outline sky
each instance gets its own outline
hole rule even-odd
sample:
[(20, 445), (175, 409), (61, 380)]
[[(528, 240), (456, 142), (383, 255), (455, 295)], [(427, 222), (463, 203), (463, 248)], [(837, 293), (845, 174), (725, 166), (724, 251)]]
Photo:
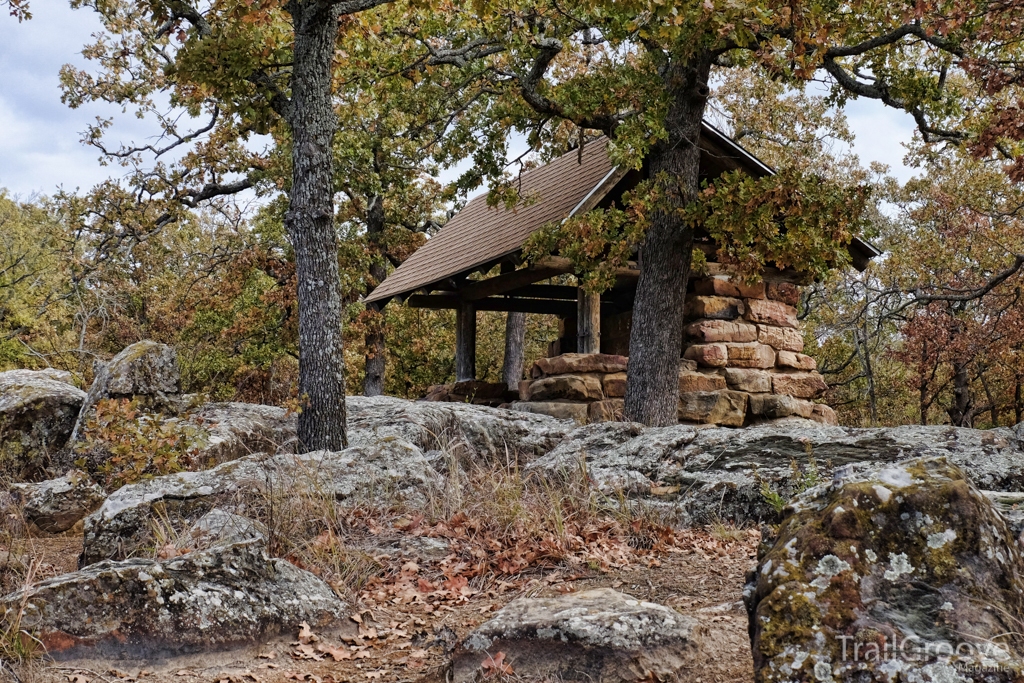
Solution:
[[(60, 67), (68, 62), (83, 69), (89, 66), (80, 51), (100, 25), (91, 10), (71, 10), (66, 0), (39, 0), (32, 5), (33, 19), (20, 24), (12, 18), (0, 14), (0, 189), (6, 188), (9, 194), (25, 200), (38, 195), (51, 195), (60, 188), (68, 191), (85, 190), (120, 171), (117, 167), (102, 167), (98, 161), (98, 151), (80, 143), (81, 133), (97, 118), (120, 115), (119, 108), (90, 103), (74, 111), (62, 103), (58, 77)], [(856, 138), (854, 150), (864, 163), (879, 161), (888, 165), (898, 179), (907, 180), (914, 172), (901, 163), (906, 150), (901, 145), (912, 137), (913, 125), (909, 116), (871, 101), (856, 101), (847, 105), (847, 114)], [(118, 142), (141, 142), (153, 131), (129, 115), (118, 117)]]

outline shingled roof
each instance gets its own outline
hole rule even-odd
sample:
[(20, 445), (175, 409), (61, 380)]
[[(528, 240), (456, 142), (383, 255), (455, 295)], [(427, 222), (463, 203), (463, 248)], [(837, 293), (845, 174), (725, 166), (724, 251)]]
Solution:
[[(525, 172), (520, 177), (520, 193), (529, 200), (512, 209), (488, 206), (486, 192), (475, 197), (440, 230), (384, 280), (366, 299), (367, 303), (386, 301), (473, 271), (520, 250), (529, 236), (548, 223), (570, 217), (580, 210), (587, 210), (611, 191), (624, 174), (613, 166), (608, 154), (608, 140), (604, 139), (585, 145), (583, 152), (572, 151), (544, 165)], [(774, 171), (711, 125), (705, 122), (700, 141), (702, 174), (714, 177), (726, 170), (741, 168), (756, 176), (764, 176)]]

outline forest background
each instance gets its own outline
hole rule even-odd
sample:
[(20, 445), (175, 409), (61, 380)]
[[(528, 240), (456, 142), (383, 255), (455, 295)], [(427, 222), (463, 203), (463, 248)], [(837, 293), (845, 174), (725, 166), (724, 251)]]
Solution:
[[(842, 268), (806, 288), (800, 307), (807, 347), (831, 387), (827, 399), (846, 425), (945, 423), (982, 427), (1017, 424), (1024, 416), (1024, 333), (1020, 267), (1012, 255), (1022, 252), (1024, 191), (997, 161), (915, 138), (906, 159), (919, 173), (902, 184), (876, 164), (865, 168), (851, 152), (852, 132), (828, 87), (784, 85), (752, 69), (713, 70), (709, 119), (774, 168), (793, 169), (871, 190), (866, 237), (885, 252), (864, 273)], [(221, 128), (207, 127), (197, 111), (168, 127), (174, 105), (135, 93), (119, 95), (164, 126), (162, 143), (110, 147), (102, 120), (86, 138), (119, 173), (90, 191), (21, 200), (0, 194), (0, 368), (52, 366), (70, 370), (87, 385), (94, 363), (143, 338), (172, 344), (178, 349), (185, 389), (215, 399), (293, 405), (297, 399), (298, 339), (294, 261), (283, 218), (284, 174), (274, 153), (260, 157), (260, 169), (243, 199), (227, 193), (204, 202), (178, 198), (173, 220), (162, 221), (167, 192), (139, 182), (140, 174), (164, 182), (160, 149), (198, 141), (226, 156), (247, 157), (245, 143), (227, 143)], [(424, 100), (391, 93), (387, 108), (376, 109), (389, 79), (409, 79), (377, 59), (376, 77), (339, 90), (340, 131), (335, 153), (338, 178), (362, 178), (360, 169), (374, 169), (370, 185), (338, 182), (336, 213), (345, 318), (345, 361), (349, 393), (359, 393), (376, 330), (385, 340), (384, 393), (413, 398), (454, 377), (454, 314), (389, 305), (380, 317), (366, 311), (359, 298), (433, 234), (487, 179), (502, 178), (510, 185), (521, 170), (573, 149), (594, 134), (566, 123), (526, 134), (534, 153), (509, 161), (505, 153), (516, 130), (480, 89), (466, 91), (460, 100), (434, 104), (455, 116), (418, 119)], [(500, 382), (506, 314), (483, 312), (479, 317), (478, 377)], [(415, 41), (382, 29), (372, 16), (363, 22), (378, 42), (351, 48), (352, 71), (366, 70), (370, 53), (400, 62)], [(68, 104), (75, 106), (90, 98), (117, 99), (87, 72), (68, 69), (61, 74)], [(552, 317), (528, 315), (525, 366), (544, 354), (558, 327)], [(100, 40), (89, 52), (106, 74), (116, 58)], [(115, 207), (119, 213), (114, 230), (103, 215)]]

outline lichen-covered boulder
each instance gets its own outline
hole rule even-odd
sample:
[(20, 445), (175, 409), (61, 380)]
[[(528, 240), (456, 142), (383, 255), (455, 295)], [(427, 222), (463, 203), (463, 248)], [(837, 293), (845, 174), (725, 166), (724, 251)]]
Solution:
[(256, 453), (269, 453), (290, 452), (294, 450), (297, 428), (297, 416), (281, 407), (233, 402), (206, 404), (187, 414), (187, 421), (199, 427), (199, 433), (193, 437), (197, 458), (209, 467)]
[(462, 641), (453, 655), (452, 680), (456, 683), (468, 683), (479, 680), (478, 675), (497, 672), (481, 668), (502, 653), (501, 664), (509, 666), (515, 675), (526, 680), (586, 681), (590, 683), (632, 683), (638, 681), (693, 681), (693, 666), (701, 629), (697, 621), (663, 605), (641, 601), (607, 587), (550, 598), (518, 598), (504, 607)]
[(457, 455), (471, 459), (506, 462), (509, 457), (531, 458), (549, 451), (574, 428), (573, 424), (544, 415), (467, 404), (415, 401), (383, 396), (373, 397), (350, 396), (346, 399), (350, 444), (355, 445), (371, 445), (389, 437), (401, 438), (424, 450), (447, 449)]
[(11, 485), (12, 492), (19, 500), (25, 520), (47, 533), (59, 533), (69, 529), (86, 516), (98, 508), (106, 498), (104, 491), (85, 473), (80, 470), (71, 470), (62, 477), (37, 483), (23, 483)]
[(153, 521), (157, 513), (184, 526), (191, 524), (216, 507), (245, 516), (259, 516), (261, 510), (287, 507), (311, 496), (383, 502), (405, 501), (422, 504), (441, 483), (440, 477), (419, 448), (401, 439), (389, 438), (373, 446), (358, 446), (337, 452), (320, 451), (301, 454), (255, 455), (228, 462), (209, 470), (164, 475), (122, 487), (109, 496), (100, 508), (86, 518), (80, 567), (107, 559), (121, 559), (136, 555), (153, 545)]
[(978, 680), (959, 672), (988, 670), (984, 681), (1017, 681), (1024, 672), (1019, 626), (1024, 622), (1024, 556), (1006, 522), (987, 497), (970, 484), (963, 472), (944, 458), (926, 457), (860, 471), (850, 467), (836, 473), (835, 478), (793, 499), (769, 549), (763, 546), (756, 572), (745, 590), (757, 682), (807, 681), (916, 681), (922, 683)]
[(321, 579), (283, 560), (268, 558), (264, 543), (258, 539), (185, 554), (166, 561), (143, 559), (101, 562), (82, 570), (45, 580), (27, 589), (0, 598), (0, 613), (21, 613), (21, 627), (38, 639), (52, 658), (63, 659), (79, 656), (137, 658), (222, 649), (255, 642), (297, 629), (303, 621), (316, 629), (331, 625), (347, 613), (346, 605)]
[(0, 373), (0, 468), (19, 479), (36, 478), (42, 475), (49, 462), (49, 457), (63, 447), (68, 440), (86, 395), (68, 382), (71, 376), (60, 371), (14, 370)]
[(1024, 487), (1024, 453), (1021, 441), (1012, 430), (976, 430), (941, 426), (862, 429), (830, 426), (807, 420), (793, 419), (738, 429), (681, 425), (651, 429), (635, 423), (603, 423), (578, 427), (551, 451), (528, 464), (524, 470), (548, 478), (577, 475), (583, 471), (600, 494), (642, 501), (645, 507), (658, 509), (686, 524), (720, 519), (746, 523), (777, 520), (779, 511), (775, 506), (806, 487), (831, 478), (834, 469), (857, 463), (866, 466), (895, 462), (921, 456), (947, 456), (951, 462), (965, 468), (972, 482), (981, 489), (996, 491), (1021, 491)]
[(73, 430), (71, 440), (76, 441), (93, 406), (102, 399), (138, 399), (143, 407), (156, 409), (177, 408), (180, 390), (180, 373), (175, 350), (167, 345), (148, 340), (144, 340), (128, 346), (106, 363), (98, 363), (95, 377), (82, 406)]
[(252, 519), (235, 514), (219, 508), (214, 508), (196, 521), (177, 541), (178, 549), (182, 550), (211, 548), (216, 545), (229, 545), (253, 539), (267, 540), (268, 531), (265, 525)]

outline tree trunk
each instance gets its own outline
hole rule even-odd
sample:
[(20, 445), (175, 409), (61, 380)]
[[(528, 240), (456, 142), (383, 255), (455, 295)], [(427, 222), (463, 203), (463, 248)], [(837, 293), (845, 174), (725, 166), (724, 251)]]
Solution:
[(1022, 392), (1022, 385), (1021, 376), (1017, 375), (1015, 378), (1014, 405), (1015, 424), (1020, 424), (1024, 415), (1024, 392)]
[(959, 427), (973, 427), (973, 413), (971, 404), (969, 368), (969, 363), (958, 364), (954, 365), (954, 382), (953, 403), (947, 410), (952, 425)]
[[(368, 315), (368, 329), (364, 338), (365, 354), (364, 396), (376, 396), (384, 394), (384, 380), (386, 365), (384, 328), (379, 308), (374, 304), (367, 304)], [(371, 247), (379, 247), (379, 241), (385, 226), (385, 218), (382, 199), (377, 196), (369, 198), (366, 217), (367, 235)], [(386, 270), (382, 255), (372, 261), (370, 265), (370, 289), (374, 288), (386, 278)]]
[(506, 320), (505, 345), (502, 373), (502, 380), (510, 391), (518, 391), (519, 383), (523, 376), (526, 324), (526, 314), (521, 312), (508, 312)]
[(692, 228), (683, 224), (674, 210), (694, 200), (699, 190), (699, 136), (708, 93), (707, 81), (710, 68), (709, 63), (670, 65), (665, 76), (666, 86), (673, 99), (666, 116), (667, 141), (656, 144), (648, 158), (649, 172), (653, 178), (663, 173), (666, 180), (665, 195), (668, 206), (652, 212), (649, 229), (641, 246), (639, 260), (640, 273), (635, 300), (630, 338), (630, 355), (625, 402), (626, 419), (653, 426), (677, 424), (677, 407), (679, 392), (678, 375), (683, 338), (683, 311), (694, 237)]
[(315, 2), (294, 0), (286, 5), (293, 18), (295, 36), (292, 77), (292, 99), (288, 121), (291, 128), (293, 173), (289, 207), (284, 220), (295, 252), (299, 317), (299, 392), (303, 408), (298, 418), (298, 440), (303, 450), (339, 450), (347, 446), (342, 320), (337, 240), (333, 222), (333, 140), (337, 125), (331, 99), (331, 72), (338, 21), (338, 7)]

